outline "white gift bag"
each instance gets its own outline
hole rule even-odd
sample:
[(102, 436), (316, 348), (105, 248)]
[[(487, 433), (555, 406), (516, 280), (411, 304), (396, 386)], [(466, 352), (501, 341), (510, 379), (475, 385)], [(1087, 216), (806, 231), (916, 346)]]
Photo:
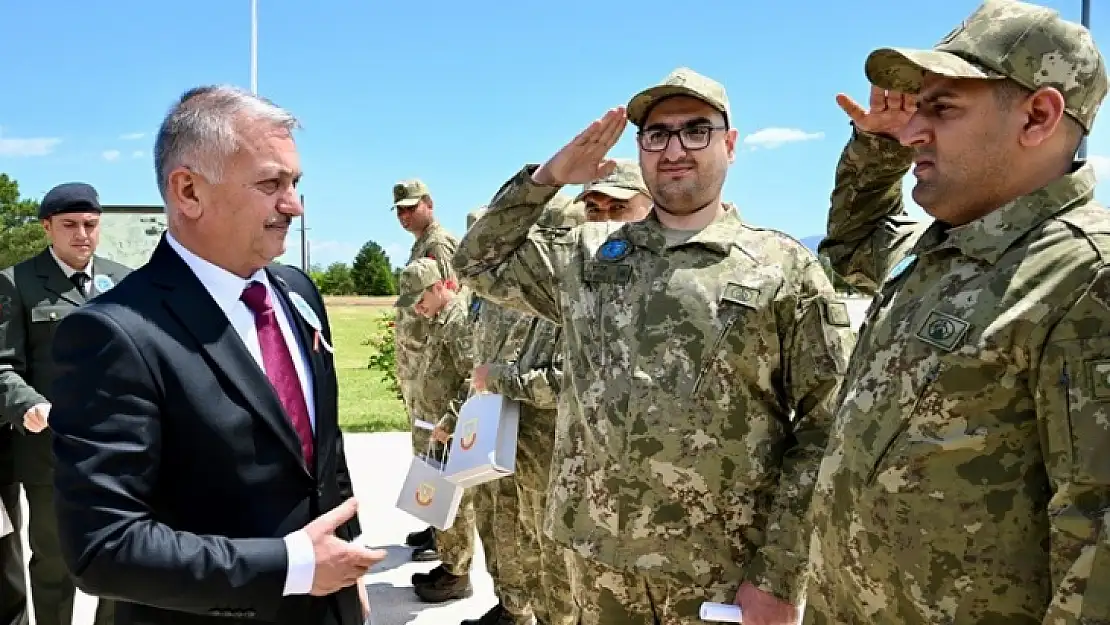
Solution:
[(514, 474), (519, 424), (519, 403), (497, 394), (479, 394), (469, 398), (460, 409), (444, 473), (446, 479), (462, 487), (470, 487)]
[(434, 444), (434, 439), (429, 442), (429, 446), (424, 456), (414, 456), (397, 501), (397, 508), (442, 531), (448, 529), (452, 526), (458, 511), (463, 492), (463, 488), (445, 479), (442, 458), (437, 459), (432, 456), (431, 449)]

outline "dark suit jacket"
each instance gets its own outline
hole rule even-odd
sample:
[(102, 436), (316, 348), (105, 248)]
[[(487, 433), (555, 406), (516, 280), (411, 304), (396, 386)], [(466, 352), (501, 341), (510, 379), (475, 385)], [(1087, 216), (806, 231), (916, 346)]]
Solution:
[[(51, 432), (49, 428), (38, 434), (23, 431), (23, 414), (37, 403), (52, 402), (51, 384), (57, 374), (50, 354), (55, 331), (62, 319), (88, 300), (67, 277), (48, 250), (0, 272), (0, 424), (9, 423), (24, 435), (14, 437), (13, 446), (17, 479), (27, 484), (48, 485), (53, 483), (52, 467)], [(96, 275), (107, 275), (117, 284), (132, 270), (110, 260), (94, 256), (92, 269)], [(90, 286), (90, 298), (99, 295), (94, 286)]]
[[(292, 324), (310, 355), (316, 413), (316, 467), (306, 468), (298, 438), (275, 392), (219, 306), (177, 253), (163, 239), (148, 262), (115, 288), (66, 318), (57, 331), (54, 354), (59, 371), (55, 388), (60, 391), (51, 416), (55, 437), (57, 512), (63, 555), (78, 587), (90, 594), (117, 600), (117, 624), (228, 624), (237, 620), (302, 625), (363, 623), (354, 587), (329, 597), (282, 596), (288, 562), (282, 537), (302, 527), (353, 494), (337, 419), (337, 386), (333, 358), (324, 348), (312, 350), (314, 332), (289, 303), (288, 291), (299, 293), (322, 319), (324, 337), (331, 342), (324, 302), (310, 279), (296, 268), (274, 265), (266, 270), (289, 310)], [(336, 531), (341, 538), (350, 539), (361, 533), (356, 519)]]

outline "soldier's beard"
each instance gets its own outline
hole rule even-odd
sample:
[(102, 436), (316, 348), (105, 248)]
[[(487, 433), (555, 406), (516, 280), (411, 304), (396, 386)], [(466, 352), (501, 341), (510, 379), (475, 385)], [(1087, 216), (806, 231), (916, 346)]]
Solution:
[(682, 179), (661, 183), (649, 184), (655, 207), (659, 210), (675, 216), (684, 216), (694, 214), (704, 209), (712, 204), (719, 194), (721, 185), (706, 184), (700, 176), (689, 179)]

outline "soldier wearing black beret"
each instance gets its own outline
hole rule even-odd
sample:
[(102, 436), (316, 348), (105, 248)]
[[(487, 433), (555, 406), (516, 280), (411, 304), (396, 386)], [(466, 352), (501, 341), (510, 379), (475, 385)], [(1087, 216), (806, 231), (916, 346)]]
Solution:
[[(111, 288), (130, 272), (129, 268), (95, 255), (100, 235), (101, 206), (97, 191), (87, 183), (64, 183), (50, 190), (41, 201), (38, 213), (50, 244), (42, 253), (0, 272), (0, 439), (9, 437), (15, 480), (22, 484), (29, 504), (28, 530), (32, 555), (29, 572), (36, 622), (41, 625), (71, 625), (75, 588), (62, 559), (53, 503), (52, 433), (49, 428), (50, 390), (55, 374), (50, 351), (55, 327), (67, 314), (98, 294)], [(108, 625), (113, 621), (112, 603), (100, 599), (95, 624)], [(23, 565), (0, 562), (0, 577), (9, 577), (8, 567)], [(6, 510), (18, 510), (18, 502), (4, 499)], [(12, 587), (13, 592), (23, 593), (22, 588)], [(0, 495), (13, 489), (0, 488)], [(0, 550), (0, 559), (9, 552)], [(8, 589), (0, 581), (0, 591)]]

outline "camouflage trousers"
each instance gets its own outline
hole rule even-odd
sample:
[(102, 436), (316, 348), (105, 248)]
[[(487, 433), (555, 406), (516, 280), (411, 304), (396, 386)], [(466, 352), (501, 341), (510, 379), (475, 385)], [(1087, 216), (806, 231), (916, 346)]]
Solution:
[(436, 545), (440, 560), (446, 570), (456, 576), (464, 576), (469, 574), (473, 559), (475, 545), (476, 527), (476, 518), (473, 492), (469, 488), (463, 495), (456, 518), (452, 526), (447, 531), (435, 530)]
[(511, 614), (518, 623), (529, 623), (534, 615), (533, 595), (539, 592), (539, 558), (533, 558), (529, 547), (521, 543), (521, 517), (516, 494), (515, 478), (507, 477), (474, 487), (475, 508), (478, 534), (482, 542), (488, 571), (493, 581), (494, 591), (504, 609)]
[(704, 602), (733, 603), (739, 582), (730, 581), (706, 587), (656, 574), (617, 570), (566, 549), (564, 552), (571, 575), (572, 592), (580, 608), (580, 625), (701, 625), (700, 606)]
[(552, 459), (551, 452), (554, 442), (556, 412), (523, 406), (514, 481), (519, 516), (517, 546), (523, 553), (514, 556), (532, 571), (532, 602), (537, 621), (545, 625), (577, 625), (579, 621), (579, 607), (572, 592), (571, 581), (572, 577), (564, 548), (547, 537), (543, 531)]

